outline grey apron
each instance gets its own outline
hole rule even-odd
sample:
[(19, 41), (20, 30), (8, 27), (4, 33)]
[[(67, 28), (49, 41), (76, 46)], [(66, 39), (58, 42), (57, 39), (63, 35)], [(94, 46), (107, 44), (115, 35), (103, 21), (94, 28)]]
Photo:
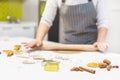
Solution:
[(70, 44), (91, 44), (95, 42), (97, 37), (97, 28), (96, 23), (97, 21), (96, 16), (97, 14), (92, 1), (90, 0), (88, 0), (88, 3), (75, 5), (67, 5), (65, 4), (65, 0), (62, 1), (62, 6), (60, 8), (60, 14), (61, 18), (60, 16), (61, 20), (60, 20), (61, 22), (59, 23), (63, 25), (59, 27), (63, 27), (63, 31), (62, 31), (63, 33), (61, 34), (63, 34), (60, 41), (61, 43)]

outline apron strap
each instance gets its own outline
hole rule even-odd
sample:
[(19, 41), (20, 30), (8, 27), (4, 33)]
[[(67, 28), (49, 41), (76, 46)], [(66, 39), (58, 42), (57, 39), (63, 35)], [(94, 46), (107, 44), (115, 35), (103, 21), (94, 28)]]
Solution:
[(66, 0), (62, 0), (62, 3), (65, 3)]
[[(66, 0), (62, 0), (62, 3), (65, 3)], [(93, 0), (88, 0), (90, 2)]]
[(90, 2), (93, 0), (88, 0)]

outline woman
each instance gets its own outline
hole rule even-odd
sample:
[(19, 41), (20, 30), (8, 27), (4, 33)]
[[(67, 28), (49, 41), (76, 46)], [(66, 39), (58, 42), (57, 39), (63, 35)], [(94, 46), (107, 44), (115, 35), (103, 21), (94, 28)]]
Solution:
[(104, 41), (107, 33), (108, 26), (107, 22), (107, 18), (106, 9), (105, 0), (47, 0), (46, 7), (41, 19), (40, 24), (37, 31), (37, 35), (35, 40), (28, 43), (26, 42), (25, 41), (24, 46), (27, 48), (40, 47), (42, 44), (43, 39), (46, 34), (51, 26), (56, 14), (57, 8), (58, 6), (60, 10), (60, 16), (61, 22), (60, 22), (63, 28), (63, 34), (62, 38), (61, 43), (70, 44), (93, 44), (96, 48), (97, 46), (98, 50), (103, 51), (107, 49), (107, 45)]

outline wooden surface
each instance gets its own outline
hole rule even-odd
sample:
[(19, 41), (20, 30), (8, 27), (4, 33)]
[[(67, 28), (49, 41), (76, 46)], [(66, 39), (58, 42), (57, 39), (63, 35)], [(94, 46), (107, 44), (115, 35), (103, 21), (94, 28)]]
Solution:
[(82, 52), (83, 51), (52, 51), (52, 52), (60, 54), (78, 54)]
[(46, 44), (48, 43), (44, 44), (43, 42), (43, 46), (39, 49), (46, 50), (56, 50), (69, 51), (95, 51), (98, 49), (96, 48), (92, 45), (89, 45), (85, 44), (87, 45), (80, 44), (76, 45), (78, 44), (66, 44), (56, 43)]

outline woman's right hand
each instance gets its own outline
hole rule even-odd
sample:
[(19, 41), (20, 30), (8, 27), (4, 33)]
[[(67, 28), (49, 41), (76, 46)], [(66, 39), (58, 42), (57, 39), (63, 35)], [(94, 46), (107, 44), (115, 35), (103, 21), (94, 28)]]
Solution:
[(36, 40), (32, 40), (34, 41), (26, 42), (22, 42), (22, 44), (23, 44), (25, 48), (32, 48), (41, 47), (42, 45), (42, 41)]

